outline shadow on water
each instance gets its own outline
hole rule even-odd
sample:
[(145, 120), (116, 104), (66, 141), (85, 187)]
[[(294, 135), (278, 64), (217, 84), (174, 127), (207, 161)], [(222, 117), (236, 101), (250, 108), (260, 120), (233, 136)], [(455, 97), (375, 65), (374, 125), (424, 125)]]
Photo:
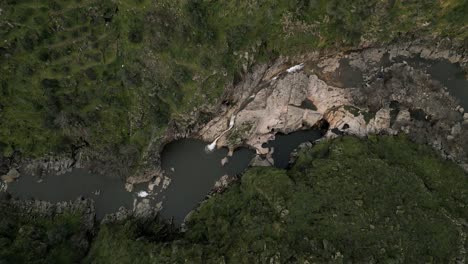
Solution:
[[(221, 166), (221, 161), (227, 154), (227, 149), (218, 149), (208, 154), (205, 151), (206, 142), (190, 139), (183, 139), (171, 143), (166, 146), (162, 153), (162, 167), (167, 175), (172, 179), (171, 184), (167, 190), (163, 192), (163, 205), (162, 216), (166, 218), (172, 218), (176, 224), (180, 224), (189, 212), (195, 209), (213, 187), (216, 181), (224, 175), (232, 176), (241, 174), (245, 171), (255, 154), (255, 151), (245, 148), (238, 148), (225, 166)], [(268, 142), (264, 147), (273, 147), (275, 150), (273, 157), (276, 167), (283, 168), (288, 167), (290, 154), (295, 149), (303, 142), (314, 141), (322, 137), (321, 130), (305, 130), (291, 133), (286, 135), (282, 134), (277, 135), (275, 140)]]
[(288, 134), (277, 134), (274, 140), (264, 144), (264, 147), (273, 148), (274, 150), (272, 155), (274, 162), (275, 167), (282, 168), (287, 168), (289, 165), (290, 156), (291, 152), (295, 149), (302, 143), (310, 141), (314, 141), (321, 138), (323, 135), (321, 131), (317, 129), (307, 130), (299, 131)]
[[(199, 204), (213, 188), (216, 181), (225, 175), (235, 176), (244, 172), (255, 154), (253, 150), (246, 148), (240, 148), (233, 152), (233, 156), (228, 158), (228, 163), (222, 166), (221, 160), (227, 156), (228, 152), (226, 148), (218, 149), (210, 153), (206, 153), (205, 148), (207, 143), (199, 140), (189, 139), (181, 139), (166, 145), (162, 153), (162, 167), (166, 174), (172, 181), (168, 188), (152, 199), (152, 203), (163, 201), (162, 216), (168, 219), (172, 218), (176, 224), (180, 224), (189, 212), (196, 208)], [(82, 196), (88, 198), (92, 198), (95, 202), (97, 219), (101, 219), (107, 214), (116, 212), (122, 206), (132, 210), (133, 202), (136, 197), (135, 193), (129, 193), (124, 188), (124, 184), (121, 179), (92, 174), (82, 169), (77, 169), (63, 175), (53, 175), (44, 177), (43, 182), (38, 182), (36, 177), (25, 175), (15, 182), (9, 185), (8, 190), (14, 197), (21, 199), (37, 199), (51, 202), (70, 201)], [(306, 130), (285, 135), (279, 134), (274, 141), (268, 142), (267, 146), (275, 149), (273, 156), (277, 167), (284, 168), (288, 166), (290, 153), (303, 142), (319, 139), (321, 135), (320, 130)], [(135, 189), (143, 189), (146, 185), (139, 186)]]
[[(126, 191), (123, 182), (118, 178), (107, 177), (102, 175), (94, 175), (82, 169), (74, 169), (73, 171), (62, 175), (55, 175), (44, 177), (43, 181), (39, 183), (36, 177), (29, 175), (24, 175), (14, 182), (8, 185), (8, 190), (13, 196), (20, 199), (33, 199), (55, 202), (74, 200), (82, 196), (87, 198), (91, 198), (95, 201), (96, 215), (97, 219), (102, 219), (106, 214), (116, 212), (122, 206), (131, 209), (133, 202), (133, 194)], [(95, 195), (97, 190), (100, 195)]]
[(162, 153), (162, 167), (165, 172), (172, 180), (168, 189), (162, 193), (164, 197), (162, 216), (168, 218), (173, 218), (175, 223), (180, 224), (188, 213), (194, 209), (204, 198), (214, 186), (215, 182), (224, 175), (234, 176), (243, 172), (248, 166), (255, 153), (251, 150), (244, 148), (235, 151), (233, 155), (225, 166), (221, 166), (221, 161), (228, 153), (227, 149), (218, 149), (210, 153), (205, 153), (205, 147), (207, 143), (199, 140), (187, 139), (182, 139), (171, 143), (166, 146)]
[(436, 60), (432, 60), (424, 59), (420, 57), (416, 57), (408, 58), (399, 56), (401, 57), (394, 58), (395, 62), (401, 62), (405, 61), (412, 67), (416, 69), (420, 69), (424, 70), (434, 79), (438, 81), (447, 88), (450, 94), (454, 97), (459, 100), (460, 105), (465, 109), (468, 109), (468, 81), (466, 77), (466, 73), (458, 63), (452, 63), (446, 59)]
[(434, 63), (429, 67), (427, 72), (435, 79), (442, 83), (443, 85), (447, 87), (450, 94), (455, 97), (460, 101), (460, 105), (465, 109), (468, 109), (468, 80), (466, 79), (464, 70), (461, 68), (459, 64), (455, 64), (451, 63), (447, 60), (442, 60)]
[[(447, 88), (450, 94), (459, 100), (460, 104), (464, 109), (468, 109), (468, 85), (467, 74), (460, 65), (459, 63), (452, 63), (448, 60), (445, 59), (435, 60), (424, 59), (419, 56), (411, 57), (398, 56), (390, 60), (389, 54), (385, 53), (377, 67), (388, 67), (395, 63), (400, 63), (405, 62), (414, 68), (424, 70), (434, 79), (438, 81)], [(342, 88), (349, 87), (360, 87), (364, 82), (362, 74), (360, 70), (350, 65), (349, 59), (344, 58), (340, 60), (340, 65), (336, 72), (330, 74), (329, 81), (332, 84)]]

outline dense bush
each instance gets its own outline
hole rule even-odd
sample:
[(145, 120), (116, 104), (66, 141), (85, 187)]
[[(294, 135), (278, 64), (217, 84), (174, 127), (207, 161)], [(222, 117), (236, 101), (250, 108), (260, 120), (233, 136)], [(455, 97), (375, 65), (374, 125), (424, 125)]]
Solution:
[[(365, 141), (354, 138), (346, 137), (327, 142), (323, 142), (311, 149), (302, 150), (296, 163), (289, 171), (270, 168), (253, 168), (248, 170), (242, 178), (241, 182), (227, 191), (204, 202), (187, 223), (187, 231), (179, 235), (171, 235), (168, 240), (149, 240), (142, 227), (132, 222), (103, 226), (87, 259), (89, 263), (302, 263), (424, 263), (453, 263), (463, 258), (464, 236), (468, 230), (464, 223), (468, 216), (468, 180), (461, 168), (451, 162), (440, 159), (429, 147), (416, 145), (403, 138), (381, 137)], [(157, 233), (166, 229), (159, 227)]]
[(79, 213), (67, 213), (52, 217), (44, 216), (26, 212), (17, 208), (6, 201), (0, 201), (0, 264), (7, 264), (36, 263), (38, 264), (67, 263), (77, 263), (86, 255), (89, 245), (90, 230), (83, 226)]

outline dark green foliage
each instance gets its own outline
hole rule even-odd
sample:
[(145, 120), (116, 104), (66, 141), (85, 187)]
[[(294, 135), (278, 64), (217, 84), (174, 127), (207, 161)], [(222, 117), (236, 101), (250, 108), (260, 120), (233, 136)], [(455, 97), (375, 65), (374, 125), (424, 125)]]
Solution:
[(67, 213), (52, 218), (28, 213), (22, 211), (5, 201), (0, 201), (0, 263), (5, 264), (38, 263), (36, 264), (69, 263), (78, 263), (86, 254), (89, 243), (87, 230), (82, 225), (80, 215)]
[(166, 242), (172, 242), (180, 236), (174, 228), (156, 218), (157, 219), (129, 219), (123, 222), (101, 225), (99, 233), (94, 242), (93, 247), (84, 261), (84, 263), (117, 263), (121, 264), (128, 263), (150, 263), (153, 247), (164, 248)]
[[(295, 165), (288, 171), (271, 168), (252, 168), (247, 171), (240, 182), (227, 191), (204, 202), (187, 223), (188, 231), (178, 236), (146, 235), (132, 222), (102, 228), (88, 258), (91, 263), (128, 263), (135, 261), (142, 263), (269, 263), (273, 261), (280, 263), (370, 263), (453, 263), (462, 253), (461, 248), (466, 248), (462, 234), (468, 231), (463, 224), (468, 216), (468, 181), (464, 172), (455, 164), (440, 159), (429, 147), (413, 144), (404, 138), (382, 137), (371, 138), (366, 141), (349, 137), (321, 143), (311, 149), (302, 150)], [(156, 234), (168, 229), (156, 221)], [(154, 240), (154, 237), (169, 238), (162, 240)]]

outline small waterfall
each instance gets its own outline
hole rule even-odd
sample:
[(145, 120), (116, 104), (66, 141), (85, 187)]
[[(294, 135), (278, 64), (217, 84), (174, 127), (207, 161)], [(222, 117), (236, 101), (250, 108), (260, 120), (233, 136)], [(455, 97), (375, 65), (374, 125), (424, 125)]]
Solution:
[(294, 73), (299, 71), (303, 69), (304, 67), (304, 63), (303, 63), (296, 65), (292, 67), (291, 67), (288, 69), (287, 70), (288, 73)]
[(212, 152), (214, 151), (216, 147), (217, 141), (220, 137), (217, 137), (213, 142), (205, 147), (205, 151), (208, 153)]
[(222, 136), (233, 128), (235, 124), (235, 120), (236, 116), (234, 115), (232, 116), (231, 116), (228, 129), (223, 132), (210, 144), (205, 147), (205, 151), (208, 153), (212, 152), (215, 150), (217, 142)]
[(234, 115), (232, 116), (231, 116), (230, 120), (229, 127), (223, 134), (233, 128), (234, 124), (235, 124), (235, 120), (236, 116)]

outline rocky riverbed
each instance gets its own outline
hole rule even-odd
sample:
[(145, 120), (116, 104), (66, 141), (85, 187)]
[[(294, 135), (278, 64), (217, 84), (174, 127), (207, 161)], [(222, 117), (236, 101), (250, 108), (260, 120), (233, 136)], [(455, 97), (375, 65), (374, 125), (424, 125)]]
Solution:
[[(273, 155), (274, 149), (268, 143), (279, 133), (285, 134), (316, 127), (325, 133), (325, 139), (347, 134), (363, 137), (376, 134), (406, 134), (415, 142), (432, 145), (444, 157), (457, 162), (468, 171), (468, 115), (460, 104), (460, 100), (468, 100), (468, 98), (456, 98), (450, 89), (428, 71), (429, 66), (442, 60), (461, 69), (466, 74), (468, 58), (465, 50), (444, 40), (432, 45), (423, 45), (422, 40), (379, 47), (363, 47), (357, 50), (342, 52), (316, 52), (292, 58), (281, 57), (272, 63), (254, 66), (239, 83), (227, 89), (217, 108), (211, 105), (193, 112), (181, 121), (173, 122), (167, 134), (154, 141), (147, 154), (145, 165), (127, 178), (127, 190), (132, 191), (134, 184), (150, 181), (149, 190), (172, 180), (161, 168), (161, 152), (166, 142), (181, 138), (192, 137), (211, 142), (225, 131), (235, 116), (234, 127), (218, 139), (217, 146), (230, 148), (230, 152), (241, 146), (248, 146), (256, 150), (255, 165), (270, 166), (274, 164)], [(40, 179), (43, 175), (67, 173), (73, 168), (92, 167), (85, 148), (77, 150), (71, 157), (58, 157), (50, 156), (33, 160), (22, 160), (15, 156), (2, 160), (0, 171), (3, 182), (10, 182), (20, 177), (20, 172), (25, 171)], [(105, 221), (111, 221), (132, 215), (145, 217), (161, 210), (161, 203), (156, 207), (146, 198), (138, 200), (131, 210), (121, 209), (118, 213), (108, 216)], [(227, 185), (221, 181), (214, 189), (220, 191)], [(2, 183), (0, 190), (5, 190), (8, 186)], [(422, 62), (415, 65), (414, 61)]]
[[(313, 127), (329, 127), (325, 138), (332, 138), (342, 134), (348, 134), (363, 137), (374, 134), (406, 134), (416, 142), (430, 144), (445, 157), (456, 161), (468, 171), (467, 156), (468, 115), (460, 105), (459, 98), (455, 98), (443, 84), (427, 73), (425, 68), (412, 65), (405, 60), (416, 59), (423, 59), (429, 64), (443, 59), (457, 64), (466, 71), (468, 59), (463, 50), (447, 49), (443, 41), (435, 48), (422, 45), (419, 41), (382, 47), (366, 48), (361, 50), (329, 55), (314, 53), (302, 56), (293, 61), (281, 58), (271, 65), (258, 66), (240, 83), (233, 89), (229, 99), (229, 106), (199, 131), (199, 136), (208, 141), (213, 140), (225, 130), (231, 116), (236, 115), (236, 123), (233, 129), (218, 140), (218, 145), (234, 148), (242, 144), (246, 144), (256, 149), (258, 155), (270, 155), (272, 150), (264, 147), (267, 141), (273, 139), (278, 132), (285, 133)], [(294, 65), (301, 65), (300, 70), (288, 71)]]
[[(205, 105), (172, 122), (167, 132), (154, 138), (149, 145), (140, 167), (117, 172), (104, 164), (96, 164), (86, 147), (78, 147), (71, 155), (59, 157), (52, 155), (38, 159), (23, 159), (16, 155), (7, 158), (1, 157), (0, 175), (11, 180), (11, 169), (25, 168), (30, 173), (39, 177), (49, 174), (63, 174), (74, 168), (87, 168), (99, 173), (125, 175), (130, 190), (132, 185), (163, 177), (160, 160), (160, 155), (164, 145), (176, 139), (191, 137), (212, 141), (227, 129), (231, 116), (236, 115), (236, 122), (233, 129), (220, 138), (218, 146), (228, 146), (232, 149), (244, 144), (255, 148), (260, 155), (271, 155), (271, 149), (265, 148), (263, 144), (272, 139), (277, 132), (287, 133), (312, 127), (329, 127), (328, 138), (343, 133), (361, 136), (383, 133), (389, 134), (406, 133), (418, 142), (431, 144), (445, 156), (458, 161), (463, 167), (466, 162), (464, 133), (468, 117), (457, 101), (442, 84), (427, 74), (426, 70), (406, 62), (418, 57), (430, 61), (443, 60), (460, 66), (466, 73), (468, 60), (467, 51), (462, 43), (455, 43), (447, 39), (432, 40), (423, 39), (400, 42), (384, 46), (363, 42), (353, 51), (326, 50), (294, 57), (281, 57), (272, 63), (253, 66), (246, 70), (240, 82), (227, 88), (218, 105)], [(288, 68), (302, 64), (303, 68), (289, 73)], [(125, 161), (120, 161), (121, 166), (125, 165)]]

